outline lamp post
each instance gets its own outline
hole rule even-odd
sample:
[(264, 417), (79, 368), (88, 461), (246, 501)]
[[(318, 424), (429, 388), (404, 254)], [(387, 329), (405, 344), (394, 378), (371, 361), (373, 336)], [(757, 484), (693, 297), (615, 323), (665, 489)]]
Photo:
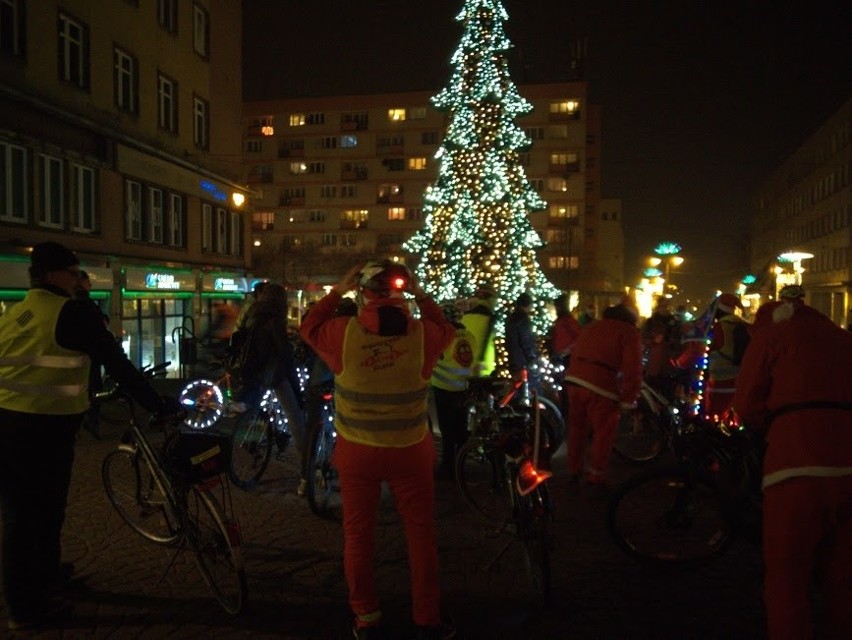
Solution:
[(778, 263), (787, 263), (792, 265), (792, 273), (788, 273), (780, 264), (775, 267), (774, 271), (776, 276), (775, 297), (778, 298), (781, 288), (789, 284), (802, 285), (802, 275), (805, 270), (802, 266), (802, 261), (813, 258), (814, 254), (798, 251), (788, 251), (777, 256)]
[(679, 255), (682, 248), (679, 244), (672, 242), (665, 242), (657, 245), (654, 249), (654, 253), (658, 256), (651, 259), (651, 264), (656, 267), (663, 264), (664, 284), (664, 295), (665, 293), (665, 288), (671, 286), (670, 279), (671, 267), (678, 267), (684, 262), (684, 258)]

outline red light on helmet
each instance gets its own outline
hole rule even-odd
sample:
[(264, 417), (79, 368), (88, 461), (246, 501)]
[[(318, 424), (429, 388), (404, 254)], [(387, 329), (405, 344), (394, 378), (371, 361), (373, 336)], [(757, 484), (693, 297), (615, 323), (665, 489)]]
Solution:
[(400, 276), (397, 276), (391, 279), (391, 287), (396, 290), (404, 290), (407, 284), (406, 279)]

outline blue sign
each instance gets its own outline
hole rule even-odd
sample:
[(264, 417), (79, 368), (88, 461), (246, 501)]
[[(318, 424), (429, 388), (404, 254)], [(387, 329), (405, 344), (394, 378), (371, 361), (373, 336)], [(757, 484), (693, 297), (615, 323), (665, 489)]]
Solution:
[(215, 199), (223, 202), (227, 201), (227, 194), (220, 189), (213, 183), (207, 180), (202, 180), (200, 183), (200, 188), (204, 191), (208, 193)]

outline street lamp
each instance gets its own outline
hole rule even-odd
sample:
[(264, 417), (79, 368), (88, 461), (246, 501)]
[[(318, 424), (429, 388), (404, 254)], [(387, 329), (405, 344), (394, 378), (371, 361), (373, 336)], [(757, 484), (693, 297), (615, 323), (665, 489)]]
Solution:
[(778, 263), (788, 263), (792, 265), (792, 273), (787, 272), (781, 265), (776, 266), (774, 270), (776, 277), (775, 297), (777, 299), (781, 289), (784, 286), (789, 284), (802, 285), (802, 275), (805, 270), (802, 266), (802, 261), (813, 258), (814, 254), (798, 251), (788, 251), (777, 256)]

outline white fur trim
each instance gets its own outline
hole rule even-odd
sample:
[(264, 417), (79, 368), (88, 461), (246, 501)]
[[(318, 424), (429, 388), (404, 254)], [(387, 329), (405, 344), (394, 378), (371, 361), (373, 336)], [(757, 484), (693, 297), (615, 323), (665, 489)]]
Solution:
[(786, 301), (772, 310), (772, 319), (773, 323), (779, 323), (788, 320), (793, 316), (795, 309), (792, 302)]

